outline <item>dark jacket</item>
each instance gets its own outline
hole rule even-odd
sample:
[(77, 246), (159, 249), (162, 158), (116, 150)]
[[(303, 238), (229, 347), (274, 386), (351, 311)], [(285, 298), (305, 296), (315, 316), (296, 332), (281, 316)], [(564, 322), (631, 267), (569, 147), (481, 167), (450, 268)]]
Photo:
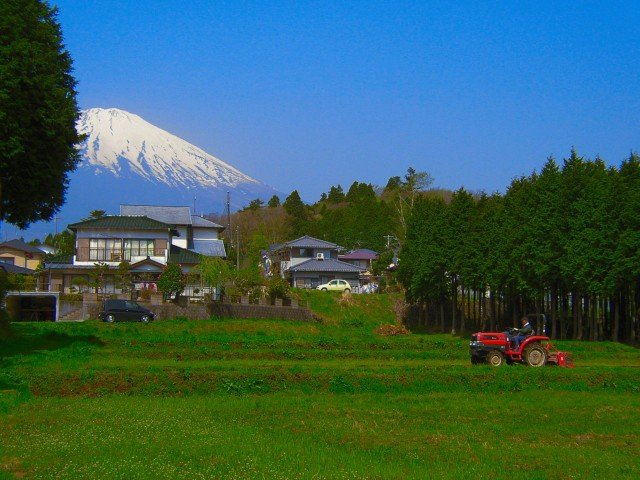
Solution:
[(529, 323), (528, 321), (522, 328), (516, 329), (518, 335), (523, 336), (528, 336), (532, 334), (533, 333), (533, 329)]

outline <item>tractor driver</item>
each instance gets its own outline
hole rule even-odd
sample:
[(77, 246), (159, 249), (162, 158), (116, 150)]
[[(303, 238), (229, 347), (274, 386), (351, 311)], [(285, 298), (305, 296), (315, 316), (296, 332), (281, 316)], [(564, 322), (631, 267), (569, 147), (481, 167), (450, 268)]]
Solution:
[(518, 349), (521, 342), (527, 337), (533, 333), (533, 329), (528, 321), (527, 317), (523, 317), (521, 320), (522, 327), (518, 329), (518, 328), (512, 329), (516, 334), (512, 339), (515, 345), (514, 350)]

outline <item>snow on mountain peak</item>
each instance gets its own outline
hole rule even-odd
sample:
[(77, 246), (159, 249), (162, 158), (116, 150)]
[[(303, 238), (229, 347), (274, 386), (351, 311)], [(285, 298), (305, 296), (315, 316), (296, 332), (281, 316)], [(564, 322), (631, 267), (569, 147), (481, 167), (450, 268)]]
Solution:
[(91, 108), (82, 112), (77, 124), (78, 133), (87, 135), (79, 148), (83, 158), (81, 166), (91, 168), (97, 172), (106, 170), (115, 176), (119, 177), (130, 171), (150, 181), (162, 183), (172, 187), (235, 187), (241, 184), (257, 184), (261, 183), (228, 164), (197, 147), (149, 123), (137, 115), (118, 109)]

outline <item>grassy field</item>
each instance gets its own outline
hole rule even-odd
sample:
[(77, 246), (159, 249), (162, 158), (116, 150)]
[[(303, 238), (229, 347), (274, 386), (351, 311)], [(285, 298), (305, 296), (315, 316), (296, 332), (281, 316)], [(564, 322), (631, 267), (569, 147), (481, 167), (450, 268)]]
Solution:
[(558, 342), (561, 348), (573, 352), (576, 369), (470, 366), (467, 340), (444, 335), (413, 334), (386, 338), (374, 332), (380, 324), (394, 322), (394, 300), (384, 295), (355, 297), (352, 304), (341, 304), (337, 296), (309, 292), (306, 297), (321, 321), (312, 323), (254, 320), (161, 321), (151, 324), (103, 324), (93, 320), (78, 324), (14, 324), (14, 337), (0, 341), (0, 478), (391, 478), (513, 478), (640, 478), (640, 350), (613, 343)]

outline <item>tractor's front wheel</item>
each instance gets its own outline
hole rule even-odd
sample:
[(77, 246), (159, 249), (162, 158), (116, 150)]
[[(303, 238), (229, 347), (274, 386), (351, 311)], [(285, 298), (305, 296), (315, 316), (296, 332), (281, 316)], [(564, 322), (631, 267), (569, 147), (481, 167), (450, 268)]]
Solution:
[(545, 365), (547, 361), (547, 352), (542, 346), (538, 344), (533, 345), (529, 346), (525, 349), (523, 357), (527, 365), (533, 367), (540, 367)]
[(505, 361), (505, 358), (501, 351), (497, 350), (493, 350), (487, 354), (486, 359), (487, 363), (495, 367), (499, 367), (503, 365)]

